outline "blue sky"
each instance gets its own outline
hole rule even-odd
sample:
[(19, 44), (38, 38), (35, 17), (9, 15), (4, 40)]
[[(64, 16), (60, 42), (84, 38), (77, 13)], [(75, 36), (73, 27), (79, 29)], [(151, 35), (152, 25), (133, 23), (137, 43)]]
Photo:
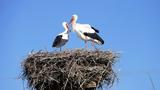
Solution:
[[(53, 40), (57, 34), (63, 31), (63, 28), (61, 24), (64, 21), (69, 21), (72, 14), (76, 14), (79, 16), (78, 23), (88, 23), (100, 30), (100, 34), (106, 43), (102, 46), (96, 46), (102, 49), (117, 51), (121, 53), (121, 57), (115, 66), (115, 70), (118, 74), (119, 81), (109, 90), (153, 90), (151, 83), (148, 77), (148, 72), (153, 80), (156, 90), (160, 90), (160, 64), (159, 66), (160, 60), (159, 59), (160, 43), (159, 38), (160, 40), (160, 7), (159, 5), (160, 1), (156, 0), (0, 0), (0, 42), (1, 40), (0, 49), (0, 55), (1, 59), (0, 68), (0, 82), (1, 90), (23, 90), (22, 80), (16, 79), (21, 72), (21, 63), (30, 51), (46, 50), (51, 51), (56, 50), (51, 47)], [(71, 33), (70, 40), (64, 48), (84, 48), (84, 43), (74, 34), (76, 33)]]

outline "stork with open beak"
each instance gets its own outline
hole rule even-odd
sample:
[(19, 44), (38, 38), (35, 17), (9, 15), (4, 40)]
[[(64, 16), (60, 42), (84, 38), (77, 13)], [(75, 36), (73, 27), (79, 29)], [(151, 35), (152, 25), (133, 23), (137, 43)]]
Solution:
[(104, 44), (104, 40), (96, 33), (99, 33), (99, 30), (96, 29), (88, 24), (83, 24), (77, 23), (78, 17), (75, 13), (73, 16), (72, 14), (72, 17), (69, 23), (70, 25), (71, 23), (73, 32), (76, 32), (79, 37), (80, 38), (85, 41), (85, 48), (87, 48), (87, 41), (91, 41), (92, 42), (92, 46), (94, 47), (94, 43), (98, 43), (96, 44), (100, 45)]
[(52, 43), (52, 47), (60, 48), (60, 52), (61, 50), (62, 45), (63, 46), (68, 42), (69, 38), (69, 32), (70, 32), (67, 22), (63, 22), (62, 25), (64, 27), (65, 31), (57, 35), (55, 39), (54, 40), (53, 45)]

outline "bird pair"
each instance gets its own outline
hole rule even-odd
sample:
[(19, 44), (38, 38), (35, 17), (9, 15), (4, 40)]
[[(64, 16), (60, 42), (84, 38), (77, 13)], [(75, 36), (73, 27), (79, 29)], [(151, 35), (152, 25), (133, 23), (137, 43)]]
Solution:
[[(96, 33), (99, 33), (99, 30), (96, 29), (88, 24), (83, 24), (77, 23), (78, 17), (75, 13), (73, 16), (72, 14), (72, 17), (69, 23), (70, 25), (71, 23), (73, 32), (75, 32), (78, 36), (80, 38), (85, 42), (85, 48), (87, 48), (87, 41), (91, 41), (93, 47), (94, 47), (94, 43), (97, 43), (99, 45), (105, 44), (104, 43), (103, 39)], [(59, 34), (56, 37), (53, 43), (52, 47), (60, 48), (60, 52), (61, 51), (61, 47), (66, 44), (69, 38), (69, 32), (70, 32), (68, 23), (67, 22), (63, 22), (62, 24), (65, 30), (65, 31)]]

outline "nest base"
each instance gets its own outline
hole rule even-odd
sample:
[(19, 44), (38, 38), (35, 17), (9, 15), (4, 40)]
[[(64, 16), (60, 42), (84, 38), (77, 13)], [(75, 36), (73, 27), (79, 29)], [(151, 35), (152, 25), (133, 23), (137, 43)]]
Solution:
[(110, 51), (106, 51), (94, 50), (96, 51), (79, 49), (77, 50), (70, 50), (58, 52), (44, 52), (42, 51), (30, 54), (23, 62), (22, 65), (23, 69), (22, 74), (23, 72), (22, 79), (23, 79), (27, 80), (28, 84), (29, 87), (38, 90), (88, 90), (95, 90), (96, 87), (100, 85), (103, 81), (105, 81), (107, 85), (112, 85), (114, 81), (116, 76), (111, 66), (115, 63), (117, 56), (118, 58), (117, 54)]

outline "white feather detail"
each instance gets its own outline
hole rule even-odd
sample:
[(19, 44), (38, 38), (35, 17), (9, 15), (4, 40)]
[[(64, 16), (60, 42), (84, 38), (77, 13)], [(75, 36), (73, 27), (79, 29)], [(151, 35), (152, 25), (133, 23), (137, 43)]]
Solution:
[(83, 33), (95, 33), (95, 31), (91, 28), (89, 24), (81, 24), (77, 23), (75, 26), (75, 30), (78, 30)]

